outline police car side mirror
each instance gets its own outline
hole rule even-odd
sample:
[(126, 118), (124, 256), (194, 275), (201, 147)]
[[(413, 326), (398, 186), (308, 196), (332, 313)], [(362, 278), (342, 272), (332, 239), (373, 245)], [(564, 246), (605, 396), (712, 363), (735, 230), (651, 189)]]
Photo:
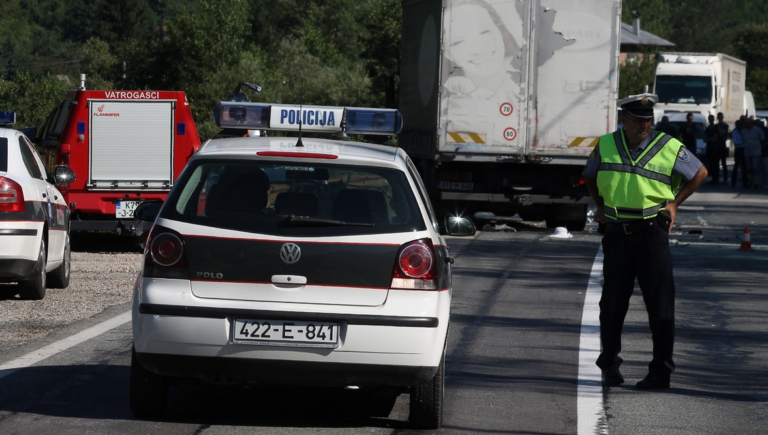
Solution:
[(457, 236), (473, 236), (476, 232), (476, 228), (472, 220), (467, 217), (446, 216), (445, 221), (445, 230), (448, 235)]
[(76, 178), (74, 173), (70, 167), (64, 166), (57, 166), (54, 171), (54, 184), (58, 186), (64, 186), (69, 184), (73, 182)]
[(153, 221), (156, 219), (163, 204), (163, 201), (153, 200), (147, 200), (149, 201), (144, 201), (140, 204), (137, 207), (134, 211), (134, 218), (139, 220), (148, 221)]

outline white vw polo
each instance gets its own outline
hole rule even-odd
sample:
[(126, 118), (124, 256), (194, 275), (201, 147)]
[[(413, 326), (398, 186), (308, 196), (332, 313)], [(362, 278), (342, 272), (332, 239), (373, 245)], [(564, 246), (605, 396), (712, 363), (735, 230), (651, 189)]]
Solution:
[[(59, 190), (53, 185), (54, 181), (46, 172), (43, 163), (31, 142), (23, 133), (9, 128), (0, 127), (0, 283), (18, 282), (17, 286), (2, 286), (0, 291), (11, 291), (26, 299), (42, 299), (46, 293), (46, 288), (67, 288), (69, 281), (70, 271), (69, 224), (69, 210)], [(74, 175), (69, 168), (57, 168), (55, 176), (58, 184), (74, 181)], [(16, 116), (13, 112), (0, 112), (0, 126), (13, 124)]]
[[(138, 417), (155, 417), (164, 413), (169, 382), (185, 378), (232, 382), (245, 381), (285, 384), (382, 387), (411, 392), (410, 421), (415, 428), (439, 428), (443, 410), (444, 355), (451, 303), (451, 259), (417, 170), (401, 148), (337, 140), (298, 137), (244, 137), (210, 140), (191, 160), (158, 213), (159, 204), (145, 203), (136, 210), (136, 217), (156, 220), (147, 240), (143, 270), (135, 288), (133, 307), (134, 348), (131, 373), (131, 408)], [(214, 117), (222, 128), (299, 130), (316, 131), (357, 134), (396, 134), (402, 121), (398, 112), (391, 110), (221, 102)], [(447, 230), (455, 234), (475, 232), (467, 219)]]

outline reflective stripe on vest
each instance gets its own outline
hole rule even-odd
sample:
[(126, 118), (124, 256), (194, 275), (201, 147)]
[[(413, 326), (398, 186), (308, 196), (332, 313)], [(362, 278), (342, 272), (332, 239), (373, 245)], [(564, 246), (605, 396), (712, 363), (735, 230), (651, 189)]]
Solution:
[(665, 146), (674, 138), (662, 133), (643, 151), (636, 161), (632, 160), (621, 130), (601, 137), (598, 144), (601, 162), (598, 172), (598, 188), (604, 199), (605, 216), (613, 220), (622, 219), (641, 219), (654, 217), (663, 209), (668, 201), (674, 199), (674, 193), (679, 188), (681, 181), (680, 177), (671, 175), (681, 144), (675, 143)]

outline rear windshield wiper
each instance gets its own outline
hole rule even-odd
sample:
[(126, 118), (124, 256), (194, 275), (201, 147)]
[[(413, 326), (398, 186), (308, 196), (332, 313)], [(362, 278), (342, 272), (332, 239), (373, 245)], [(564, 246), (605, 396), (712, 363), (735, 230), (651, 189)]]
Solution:
[(294, 225), (305, 225), (309, 226), (314, 225), (337, 226), (360, 226), (373, 227), (373, 223), (362, 223), (350, 222), (338, 220), (309, 217), (302, 216), (288, 215), (281, 221)]

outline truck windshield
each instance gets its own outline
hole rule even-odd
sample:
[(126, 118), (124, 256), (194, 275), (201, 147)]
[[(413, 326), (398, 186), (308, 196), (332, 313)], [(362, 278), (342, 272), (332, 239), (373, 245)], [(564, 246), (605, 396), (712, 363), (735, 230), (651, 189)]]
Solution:
[(656, 78), (655, 91), (661, 103), (696, 104), (710, 104), (712, 101), (712, 86), (711, 77), (707, 76), (680, 76), (658, 75)]

